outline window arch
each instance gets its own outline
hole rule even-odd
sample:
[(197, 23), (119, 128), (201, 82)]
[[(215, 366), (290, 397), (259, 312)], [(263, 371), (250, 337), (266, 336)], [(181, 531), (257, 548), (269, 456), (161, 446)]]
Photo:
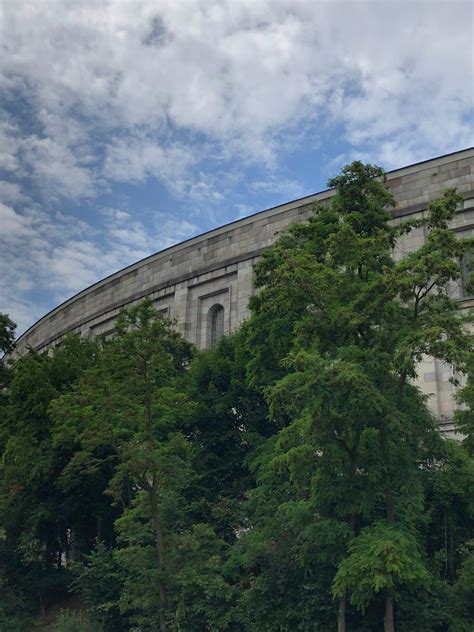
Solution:
[(225, 311), (223, 306), (220, 304), (214, 304), (210, 309), (208, 313), (209, 346), (212, 348), (216, 345), (218, 340), (224, 332), (224, 315)]

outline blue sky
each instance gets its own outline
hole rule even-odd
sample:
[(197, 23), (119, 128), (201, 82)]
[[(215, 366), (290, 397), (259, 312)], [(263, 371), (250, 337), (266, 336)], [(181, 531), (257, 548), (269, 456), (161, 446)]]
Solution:
[(211, 0), (21, 1), (5, 0), (1, 17), (0, 188), (0, 312), (9, 313), (22, 331), (55, 305), (102, 277), (167, 246), (234, 219), (325, 188), (327, 180), (356, 157), (392, 169), (473, 145), (473, 3), (460, 1), (395, 1)]

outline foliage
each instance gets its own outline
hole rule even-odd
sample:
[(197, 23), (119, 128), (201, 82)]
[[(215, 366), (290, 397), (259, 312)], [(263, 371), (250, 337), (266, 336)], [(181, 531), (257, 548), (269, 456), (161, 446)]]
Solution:
[[(147, 300), (120, 313), (113, 339), (106, 341), (66, 337), (60, 346), (42, 355), (31, 350), (3, 373), (0, 412), (0, 588), (6, 597), (0, 604), (0, 628), (24, 630), (31, 612), (59, 605), (74, 591), (89, 610), (87, 614), (62, 613), (56, 630), (270, 632), (345, 629), (359, 632), (398, 631), (468, 632), (473, 616), (474, 572), (472, 534), (474, 506), (472, 342), (467, 332), (473, 315), (458, 311), (450, 293), (471, 242), (459, 240), (449, 228), (461, 198), (450, 189), (419, 220), (392, 222), (389, 209), (394, 203), (380, 168), (355, 162), (329, 183), (337, 189), (330, 202), (316, 207), (307, 223), (290, 227), (262, 256), (255, 270), (256, 293), (250, 301), (251, 316), (234, 335), (223, 337), (215, 348), (198, 353)], [(455, 385), (463, 383), (457, 420), (464, 442), (442, 438), (424, 396), (414, 384), (420, 361), (428, 355), (452, 368)], [(0, 350), (12, 351), (14, 324), (0, 317)], [(413, 230), (425, 231), (425, 243), (415, 252), (403, 252), (403, 238)]]
[(8, 385), (11, 375), (11, 369), (8, 364), (8, 359), (4, 356), (12, 351), (13, 351), (16, 325), (8, 316), (8, 315), (0, 313), (0, 412), (2, 406), (5, 405), (6, 395), (4, 390)]
[(75, 563), (72, 568), (75, 575), (71, 588), (80, 595), (97, 621), (102, 623), (105, 630), (114, 630), (118, 631), (127, 629), (127, 620), (120, 615), (118, 604), (122, 585), (122, 576), (121, 569), (114, 557), (114, 549), (106, 547), (103, 542), (97, 541), (95, 546), (91, 553), (83, 556), (83, 561)]
[(457, 429), (463, 437), (463, 443), (471, 456), (474, 456), (474, 375), (473, 371), (474, 367), (474, 358), (470, 359), (468, 374), (466, 382), (463, 387), (458, 392), (457, 397), (460, 407), (456, 412), (455, 419)]
[(0, 577), (0, 630), (7, 632), (22, 632), (30, 622), (30, 614), (27, 601), (17, 586), (13, 586), (5, 577)]
[[(54, 356), (41, 355), (31, 351), (15, 363), (3, 415), (0, 420), (0, 448), (3, 456), (0, 465), (0, 527), (4, 530), (5, 538), (0, 557), (0, 564), (5, 567), (7, 576), (13, 584), (19, 586), (26, 600), (38, 601), (42, 609), (66, 591), (69, 578), (63, 571), (62, 559), (70, 557), (74, 545), (71, 535), (80, 532), (85, 539), (92, 527), (89, 510), (80, 495), (70, 496), (60, 489), (58, 481), (66, 452), (63, 446), (54, 447), (51, 432), (51, 419), (48, 410), (51, 401), (72, 384), (86, 367), (95, 362), (96, 344), (72, 336), (65, 340)], [(81, 490), (86, 496), (88, 490)]]
[[(258, 537), (276, 546), (303, 502), (312, 506), (313, 521), (329, 518), (350, 529), (349, 548), (332, 561), (332, 576), (339, 603), (339, 626), (345, 626), (346, 595), (358, 606), (366, 605), (382, 588), (386, 599), (385, 630), (393, 630), (393, 598), (415, 581), (427, 583), (427, 571), (418, 552), (422, 544), (417, 530), (422, 525), (425, 500), (422, 463), (429, 468), (442, 451), (433, 420), (421, 394), (410, 384), (424, 355), (430, 355), (452, 366), (455, 371), (467, 371), (471, 343), (464, 326), (472, 316), (460, 315), (450, 297), (450, 285), (460, 274), (459, 262), (470, 243), (458, 241), (448, 227), (461, 198), (453, 191), (447, 191), (441, 200), (431, 204), (426, 219), (392, 226), (387, 208), (394, 201), (383, 185), (383, 173), (375, 167), (354, 163), (330, 183), (338, 190), (330, 205), (318, 208), (308, 224), (293, 227), (263, 257), (256, 270), (256, 282), (261, 291), (251, 300), (252, 318), (246, 323), (250, 380), (264, 387), (272, 418), (283, 428), (278, 439), (255, 462), (259, 470), (258, 484), (263, 493), (270, 480), (274, 487), (267, 495), (274, 499), (257, 530), (248, 536), (249, 549)], [(404, 234), (424, 226), (428, 231), (425, 245), (394, 260), (391, 252)], [(278, 533), (274, 531), (275, 514), (287, 508), (286, 522)], [(260, 564), (254, 582), (262, 579)], [(251, 505), (252, 521), (259, 515)], [(381, 538), (381, 524), (386, 526), (385, 538)], [(381, 562), (392, 565), (382, 573)]]
[(0, 352), (3, 354), (9, 353), (13, 350), (16, 325), (9, 317), (7, 314), (0, 313)]
[(363, 611), (378, 592), (386, 591), (396, 595), (400, 585), (421, 583), (427, 579), (428, 574), (423, 564), (416, 540), (413, 535), (400, 525), (386, 522), (377, 522), (361, 531), (355, 539), (349, 544), (349, 554), (340, 564), (333, 583), (333, 593), (338, 596), (348, 591), (350, 595), (351, 602)]
[(54, 632), (102, 632), (102, 628), (101, 625), (82, 612), (78, 612), (63, 610), (59, 613), (57, 621), (52, 630)]
[(275, 431), (275, 427), (268, 419), (268, 409), (262, 394), (248, 383), (246, 375), (246, 365), (248, 358), (244, 345), (244, 339), (240, 331), (232, 336), (223, 337), (216, 348), (201, 352), (190, 365), (187, 378), (190, 395), (197, 404), (190, 427), (190, 431), (193, 443), (198, 449), (196, 476), (193, 491), (193, 512), (197, 521), (211, 521), (219, 533), (231, 542), (234, 538), (235, 530), (239, 527), (241, 518), (241, 501), (245, 490), (253, 484), (253, 478), (247, 464), (248, 458), (262, 439)]
[[(118, 320), (116, 338), (104, 346), (99, 363), (84, 374), (73, 390), (55, 401), (52, 407), (55, 420), (54, 431), (57, 443), (74, 445), (74, 453), (61, 475), (65, 485), (89, 476), (105, 465), (111, 471), (106, 491), (121, 512), (115, 521), (116, 545), (111, 554), (99, 543), (83, 570), (78, 572), (77, 586), (109, 627), (118, 612), (136, 629), (146, 630), (186, 624), (189, 629), (226, 629), (229, 616), (221, 612), (229, 600), (225, 596), (230, 590), (221, 574), (221, 560), (226, 547), (210, 526), (193, 522), (198, 512), (199, 490), (215, 501), (215, 493), (209, 480), (209, 434), (203, 421), (195, 422), (201, 408), (191, 398), (198, 369), (187, 370), (193, 350), (175, 331), (172, 325), (153, 309), (150, 303), (144, 302), (122, 314)], [(90, 584), (98, 581), (101, 576), (106, 594), (93, 594)], [(217, 465), (223, 470), (222, 454)], [(207, 588), (200, 592), (199, 582)]]

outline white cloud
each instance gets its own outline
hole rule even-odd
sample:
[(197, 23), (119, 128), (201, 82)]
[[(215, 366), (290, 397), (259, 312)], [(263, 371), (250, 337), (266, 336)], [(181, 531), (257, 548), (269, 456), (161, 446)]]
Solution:
[(28, 197), (22, 192), (21, 188), (18, 184), (10, 182), (4, 180), (0, 180), (0, 201), (14, 203), (23, 202), (28, 200)]
[(148, 226), (137, 220), (131, 220), (128, 213), (119, 209), (103, 209), (106, 219), (103, 229), (99, 231), (84, 221), (74, 224), (70, 218), (57, 214), (51, 219), (41, 209), (29, 208), (25, 213), (18, 213), (11, 207), (0, 203), (0, 251), (0, 312), (10, 313), (16, 322), (20, 333), (48, 308), (51, 303), (56, 304), (98, 280), (133, 262), (200, 232), (197, 226), (186, 220), (180, 221), (165, 213), (156, 213), (153, 225)]
[(92, 195), (94, 191), (94, 175), (90, 168), (84, 166), (82, 158), (63, 142), (50, 137), (39, 138), (36, 134), (23, 139), (22, 143), (24, 160), (23, 164), (31, 171), (31, 176), (47, 194), (69, 198), (87, 197)]
[(32, 223), (31, 219), (16, 212), (12, 207), (2, 203), (0, 203), (0, 224), (1, 228), (0, 235), (0, 242), (5, 242), (9, 243), (14, 242), (32, 235), (33, 231)]
[(6, 118), (0, 121), (0, 169), (6, 173), (19, 174), (21, 169), (18, 154), (20, 141), (19, 140), (19, 129)]
[(176, 144), (166, 147), (162, 147), (159, 142), (154, 142), (147, 138), (136, 138), (132, 139), (121, 139), (112, 141), (107, 148), (103, 169), (103, 176), (121, 182), (139, 182), (150, 176), (154, 176), (168, 183), (172, 188), (184, 176), (188, 169), (195, 161), (191, 151), (183, 145)]
[[(433, 2), (396, 2), (330, 2), (250, 0), (232, 1), (189, 0), (184, 3), (138, 0), (107, 3), (87, 2), (7, 3), (4, 8), (4, 85), (25, 91), (36, 102), (43, 137), (30, 136), (31, 152), (37, 159), (40, 179), (50, 180), (60, 192), (75, 195), (89, 194), (92, 184), (83, 156), (77, 159), (78, 143), (85, 153), (99, 127), (105, 147), (104, 175), (114, 181), (139, 181), (150, 175), (172, 181), (171, 166), (177, 170), (177, 178), (203, 154), (197, 150), (178, 145), (168, 137), (169, 122), (177, 129), (198, 133), (257, 160), (270, 161), (279, 153), (278, 135), (301, 121), (312, 120), (317, 128), (330, 116), (345, 127), (346, 138), (354, 144), (369, 143), (378, 157), (377, 147), (394, 135), (400, 135), (401, 155), (447, 151), (470, 139), (464, 120), (472, 105), (472, 4), (468, 2)], [(122, 130), (118, 136), (105, 139), (104, 131)], [(40, 171), (43, 158), (52, 164)], [(75, 161), (67, 152), (74, 150)]]

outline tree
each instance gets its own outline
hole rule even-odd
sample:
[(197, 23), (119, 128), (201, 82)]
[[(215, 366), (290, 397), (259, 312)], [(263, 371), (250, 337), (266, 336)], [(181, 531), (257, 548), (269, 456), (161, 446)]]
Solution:
[[(153, 547), (147, 555), (157, 559), (155, 578), (158, 586), (158, 604), (160, 629), (165, 632), (169, 580), (167, 566), (166, 531), (173, 528), (172, 520), (181, 503), (181, 495), (190, 475), (191, 446), (181, 430), (191, 407), (185, 394), (178, 389), (178, 382), (191, 356), (191, 348), (174, 330), (171, 323), (157, 313), (148, 300), (120, 314), (116, 324), (117, 335), (104, 349), (99, 366), (86, 373), (72, 393), (65, 395), (53, 404), (56, 440), (75, 442), (79, 447), (64, 473), (70, 477), (73, 473), (86, 474), (89, 468), (103, 459), (110, 464), (112, 473), (108, 488), (116, 503), (120, 503), (124, 510), (118, 524), (121, 539), (127, 546), (119, 552), (124, 564), (132, 564), (132, 559), (141, 558), (149, 548), (149, 529), (152, 535)], [(147, 517), (149, 522), (138, 536), (137, 529)], [(135, 609), (123, 596), (124, 608)]]
[(72, 568), (75, 578), (72, 584), (71, 588), (80, 595), (96, 619), (103, 624), (105, 630), (112, 630), (120, 632), (129, 628), (129, 621), (120, 613), (119, 606), (120, 592), (122, 588), (122, 575), (121, 568), (114, 556), (114, 548), (108, 547), (102, 542), (98, 540), (94, 548), (90, 553), (83, 556), (82, 562), (76, 562)]
[(463, 438), (463, 444), (470, 455), (474, 457), (474, 358), (470, 358), (468, 374), (468, 378), (465, 384), (458, 392), (457, 397), (460, 406), (455, 415), (456, 428)]
[[(175, 330), (172, 322), (162, 317), (147, 300), (130, 309), (123, 311), (117, 320), (115, 338), (104, 345), (99, 364), (85, 373), (72, 392), (65, 394), (52, 404), (56, 443), (74, 446), (73, 454), (62, 473), (63, 480), (81, 479), (104, 467), (110, 472), (106, 493), (111, 496), (120, 512), (114, 523), (116, 538), (112, 559), (119, 568), (120, 591), (118, 604), (113, 605), (102, 599), (93, 607), (97, 610), (117, 607), (140, 629), (167, 630), (183, 617), (189, 630), (225, 629), (229, 623), (222, 609), (230, 589), (222, 575), (219, 561), (227, 548), (210, 526), (199, 524), (196, 518), (198, 462), (203, 453), (194, 421), (199, 407), (188, 395), (189, 367), (193, 349)], [(78, 586), (87, 586), (87, 576), (104, 569), (104, 582), (113, 584), (117, 577), (110, 570), (105, 552), (98, 548), (94, 557), (87, 560), (84, 572), (79, 572)], [(190, 598), (190, 578), (207, 586), (198, 602), (196, 593)], [(207, 558), (210, 550), (215, 550), (215, 558)]]
[(235, 538), (235, 532), (241, 525), (241, 503), (245, 490), (253, 484), (253, 478), (246, 460), (258, 444), (267, 436), (275, 431), (275, 426), (269, 422), (267, 405), (262, 394), (248, 383), (246, 373), (247, 354), (242, 333), (238, 331), (232, 335), (222, 337), (216, 347), (196, 354), (189, 367), (187, 381), (190, 397), (197, 403), (190, 430), (190, 438), (198, 451), (196, 488), (193, 493), (196, 499), (194, 509), (195, 519), (213, 523), (220, 534), (231, 543)]
[[(201, 353), (192, 348), (147, 301), (122, 312), (112, 341), (67, 339), (51, 354), (28, 353), (14, 364), (4, 394), (0, 424), (0, 582), (10, 601), (26, 612), (32, 594), (46, 607), (51, 596), (66, 595), (70, 578), (103, 630), (255, 631), (328, 630), (370, 632), (385, 630), (467, 632), (472, 621), (473, 411), (472, 348), (467, 328), (473, 316), (458, 312), (449, 292), (471, 241), (459, 241), (448, 228), (461, 198), (452, 190), (431, 205), (422, 219), (393, 225), (388, 208), (394, 203), (379, 168), (355, 162), (329, 183), (337, 193), (327, 205), (317, 206), (308, 223), (294, 226), (263, 256), (256, 270), (257, 293), (251, 300), (251, 317), (235, 335), (224, 337), (214, 349)], [(462, 444), (442, 438), (424, 397), (415, 384), (418, 362), (428, 354), (451, 366), (456, 384), (465, 372), (469, 377), (460, 395), (459, 427), (466, 436)], [(424, 229), (427, 241), (418, 251), (391, 258), (402, 237), (414, 229)], [(23, 626), (11, 608), (0, 608), (1, 626)]]
[[(333, 584), (333, 591), (336, 596), (349, 592), (351, 596), (351, 602), (363, 611), (373, 598), (374, 594), (383, 591), (395, 596), (399, 585), (414, 584), (421, 583), (427, 579), (428, 573), (423, 563), (417, 543), (413, 534), (392, 522), (380, 521), (362, 530), (349, 546), (349, 555), (340, 562)], [(387, 601), (386, 605), (389, 609), (385, 614), (386, 627), (391, 624), (392, 614), (390, 610), (391, 603)]]
[[(14, 347), (14, 341), (16, 325), (9, 317), (8, 315), (0, 313), (0, 352), (1, 356), (4, 356), (12, 351)], [(7, 385), (10, 372), (5, 362), (5, 357), (0, 358), (0, 393)], [(0, 396), (3, 400), (4, 397), (3, 392)]]
[[(2, 554), (7, 578), (32, 600), (39, 600), (43, 610), (49, 599), (63, 592), (69, 580), (64, 570), (64, 561), (69, 558), (71, 547), (71, 533), (80, 529), (85, 537), (91, 528), (89, 509), (81, 499), (82, 488), (76, 496), (68, 496), (57, 484), (63, 461), (68, 455), (64, 446), (54, 446), (51, 434), (51, 418), (48, 411), (51, 401), (71, 386), (78, 378), (83, 370), (94, 362), (96, 347), (94, 343), (72, 336), (67, 338), (53, 356), (31, 351), (13, 363), (8, 387), (5, 392), (5, 403), (0, 421), (0, 528), (4, 530), (5, 538)], [(93, 496), (86, 492), (91, 501)]]
[(15, 335), (16, 325), (9, 317), (7, 314), (0, 313), (0, 350), (3, 354), (11, 352), (13, 348)]
[[(383, 171), (356, 161), (328, 184), (337, 189), (330, 205), (317, 208), (307, 224), (292, 227), (262, 259), (256, 270), (256, 282), (261, 291), (251, 300), (252, 316), (246, 327), (251, 358), (249, 369), (254, 384), (265, 385), (272, 416), (281, 425), (304, 427), (305, 438), (298, 447), (298, 453), (313, 454), (307, 477), (315, 482), (310, 488), (317, 508), (315, 520), (333, 518), (350, 526), (355, 549), (361, 528), (387, 524), (387, 534), (403, 534), (409, 550), (416, 551), (416, 523), (420, 517), (424, 500), (419, 464), (430, 459), (429, 449), (438, 443), (434, 422), (423, 398), (411, 383), (423, 354), (434, 356), (461, 372), (466, 371), (471, 344), (465, 328), (472, 316), (460, 315), (450, 297), (450, 284), (460, 276), (460, 262), (470, 243), (459, 241), (448, 228), (461, 198), (453, 190), (447, 191), (441, 199), (430, 204), (427, 218), (392, 226), (387, 208), (395, 203), (383, 184)], [(424, 225), (428, 233), (426, 244), (395, 262), (390, 254), (401, 236)], [(346, 592), (351, 584), (339, 580), (350, 563), (342, 561), (335, 590), (339, 597), (339, 631), (344, 629)], [(394, 591), (389, 580), (384, 585), (386, 632), (394, 629)], [(295, 458), (295, 447), (291, 447), (283, 462), (289, 469)], [(424, 576), (420, 566), (405, 578)], [(378, 586), (374, 567), (371, 583)], [(380, 529), (362, 533), (380, 534)]]

